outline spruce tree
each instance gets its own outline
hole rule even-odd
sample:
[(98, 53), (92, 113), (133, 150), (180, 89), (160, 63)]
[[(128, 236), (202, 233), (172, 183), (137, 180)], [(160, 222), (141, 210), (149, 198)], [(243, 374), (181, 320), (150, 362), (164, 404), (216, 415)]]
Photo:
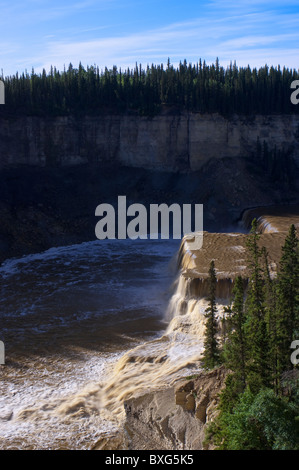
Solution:
[(261, 266), (260, 267), (261, 257), (261, 250), (258, 243), (260, 237), (258, 233), (256, 218), (252, 223), (252, 228), (247, 243), (247, 248), (249, 257), (248, 264), (250, 273), (246, 303), (246, 312), (247, 318), (245, 327), (248, 347), (248, 364), (249, 368), (248, 377), (249, 384), (253, 390), (258, 390), (263, 386), (268, 385), (269, 376), (268, 373), (269, 356), (267, 332), (265, 317), (265, 301), (264, 284)]
[[(208, 428), (209, 437), (219, 449), (291, 449), (296, 450), (298, 446), (298, 380), (295, 375), (282, 374), (292, 367), (290, 359), (290, 346), (293, 339), (298, 339), (299, 307), (299, 245), (294, 225), (291, 226), (282, 249), (279, 271), (276, 277), (270, 275), (268, 256), (265, 248), (259, 249), (259, 238), (256, 219), (253, 223), (247, 246), (248, 250), (250, 275), (244, 312), (244, 307), (241, 282), (238, 278), (235, 283), (233, 301), (228, 311), (231, 330), (225, 343), (223, 356), (225, 366), (233, 372), (227, 376), (224, 388), (219, 397), (219, 414), (214, 422)], [(282, 396), (283, 387), (288, 389), (288, 396)], [(244, 382), (239, 381), (244, 370)], [(244, 342), (244, 348), (240, 347)]]
[(269, 378), (273, 386), (275, 393), (277, 394), (279, 390), (280, 378), (279, 379), (280, 374), (278, 368), (278, 349), (277, 326), (277, 281), (271, 277), (270, 271), (269, 269), (268, 254), (264, 246), (262, 249), (262, 254), (264, 269), (264, 282), (265, 304), (265, 319), (267, 328), (269, 355)]
[(292, 224), (290, 228), (284, 244), (282, 248), (282, 254), (280, 262), (278, 277), (278, 300), (278, 342), (279, 370), (281, 372), (292, 367), (290, 360), (290, 347), (293, 340), (298, 339), (299, 331), (299, 265), (298, 242), (295, 226)]
[[(85, 69), (80, 62), (77, 69), (71, 64), (61, 72), (52, 66), (48, 75), (44, 69), (40, 75), (33, 70), (31, 74), (25, 72), (1, 79), (5, 82), (7, 102), (5, 109), (0, 107), (0, 115), (23, 115), (54, 116), (73, 114), (79, 116), (83, 114), (102, 114), (108, 111), (125, 113), (129, 111), (138, 112), (143, 115), (151, 115), (160, 113), (162, 104), (175, 106), (181, 110), (187, 110), (204, 113), (218, 112), (223, 115), (238, 113), (250, 115), (254, 114), (289, 113), (298, 113), (299, 109), (290, 102), (290, 83), (299, 77), (298, 71), (284, 68), (283, 70), (271, 68), (270, 73), (267, 66), (256, 69), (237, 67), (236, 63), (226, 68), (220, 66), (218, 58), (214, 64), (208, 65), (200, 59), (198, 64), (187, 64), (186, 60), (176, 68), (172, 66), (169, 58), (166, 69), (162, 65), (153, 65), (143, 70), (140, 63), (133, 69), (122, 70), (114, 66), (110, 70), (106, 67), (101, 73), (98, 66), (89, 66)], [(271, 169), (270, 161), (271, 153), (270, 149), (264, 156), (267, 171)], [(276, 165), (279, 161), (279, 149), (277, 149), (277, 157), (273, 169), (278, 176)]]
[(224, 347), (224, 353), (223, 355), (226, 367), (234, 372), (235, 376), (235, 381), (238, 385), (239, 393), (245, 389), (246, 381), (246, 347), (244, 326), (245, 324), (244, 297), (244, 285), (242, 277), (237, 276), (233, 290), (233, 300), (231, 309), (230, 322), (231, 329)]
[(217, 313), (216, 296), (216, 290), (217, 280), (214, 260), (212, 260), (210, 264), (208, 281), (209, 285), (209, 290), (208, 299), (209, 305), (206, 309), (205, 314), (206, 322), (206, 326), (204, 344), (203, 363), (204, 367), (210, 369), (215, 367), (219, 362), (219, 349), (217, 337), (217, 321), (216, 317)]

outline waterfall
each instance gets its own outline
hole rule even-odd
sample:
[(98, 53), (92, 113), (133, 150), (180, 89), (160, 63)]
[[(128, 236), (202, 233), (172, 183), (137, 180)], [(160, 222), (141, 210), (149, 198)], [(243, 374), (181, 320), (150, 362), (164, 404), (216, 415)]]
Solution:
[(297, 227), (299, 227), (299, 208), (298, 204), (296, 205), (279, 206), (259, 207), (255, 208), (244, 211), (242, 218), (242, 223), (247, 230), (250, 230), (252, 221), (255, 217), (258, 225), (258, 230), (261, 234), (268, 233), (287, 232), (289, 228), (292, 223)]
[(84, 390), (69, 399), (61, 401), (54, 411), (58, 415), (68, 417), (77, 416), (78, 412), (89, 415), (96, 410), (100, 413), (103, 419), (119, 424), (125, 416), (124, 407), (124, 401), (131, 398), (169, 386), (183, 376), (189, 375), (199, 370), (199, 362), (202, 356), (205, 325), (205, 310), (208, 304), (206, 299), (193, 296), (190, 290), (191, 280), (187, 278), (180, 272), (175, 283), (175, 292), (170, 300), (166, 314), (168, 324), (164, 332), (157, 338), (139, 345), (123, 354), (111, 370), (105, 382)]
[[(171, 297), (169, 298), (169, 286), (173, 277), (172, 268), (166, 282), (159, 291), (160, 274), (160, 262), (152, 267), (149, 261), (155, 256), (167, 260), (164, 266), (175, 263), (174, 248), (167, 250), (167, 245), (157, 253), (157, 246), (123, 246), (123, 252), (112, 245), (106, 246), (106, 252), (99, 245), (97, 256), (103, 256), (94, 266), (96, 273), (99, 269), (104, 272), (98, 283), (96, 274), (90, 271), (96, 246), (86, 244), (71, 248), (72, 257), (67, 249), (64, 277), (59, 287), (64, 290), (66, 285), (78, 283), (78, 271), (86, 284), (101, 289), (100, 301), (105, 301), (102, 310), (109, 321), (103, 331), (121, 338), (129, 331), (114, 322), (112, 303), (119, 290), (126, 295), (120, 305), (122, 311), (135, 299), (133, 311), (137, 313), (139, 308), (144, 309), (145, 315), (142, 319), (142, 327), (149, 335), (128, 337), (130, 341), (125, 348), (95, 354), (87, 338), (88, 350), (74, 350), (77, 358), (71, 363), (68, 356), (60, 371), (60, 357), (42, 358), (37, 362), (34, 356), (29, 367), (27, 362), (24, 377), (36, 374), (38, 387), (34, 389), (37, 393), (18, 395), (10, 400), (0, 416), (9, 442), (10, 435), (18, 447), (24, 446), (24, 434), (31, 447), (48, 446), (49, 442), (59, 448), (63, 446), (77, 448), (87, 446), (96, 439), (114, 432), (121, 426), (125, 417), (124, 401), (170, 386), (182, 377), (195, 374), (200, 371), (205, 333), (205, 314), (207, 306), (209, 260), (214, 259), (217, 277), (216, 293), (217, 317), (220, 327), (224, 309), (230, 300), (236, 276), (242, 275), (246, 289), (248, 274), (246, 263), (246, 233), (212, 233), (204, 232), (203, 247), (199, 250), (194, 249), (183, 239), (176, 258), (177, 264)], [(56, 260), (61, 259), (64, 252), (61, 248), (58, 254), (52, 251), (31, 262), (17, 261), (21, 268), (13, 261), (6, 269), (10, 276), (19, 276), (19, 271), (24, 270), (24, 283), (35, 273), (36, 266), (42, 265), (42, 279), (48, 288), (48, 273), (57, 273)], [(267, 247), (271, 271), (275, 273), (285, 233), (261, 233), (260, 240)], [(161, 330), (155, 329), (155, 338), (149, 323), (151, 318), (144, 307), (151, 301), (151, 313), (160, 317), (162, 304), (164, 315)], [(132, 283), (133, 275), (125, 277), (130, 270), (126, 264), (129, 260), (134, 268), (137, 259), (137, 273), (142, 273), (141, 285)], [(9, 380), (7, 387), (8, 396), (13, 398), (18, 385), (11, 385)], [(95, 324), (92, 316), (91, 328), (99, 328), (102, 337), (103, 323)], [(102, 286), (107, 270), (112, 265), (112, 270), (106, 283)], [(74, 270), (69, 270), (69, 261), (73, 256), (74, 260)], [(44, 391), (41, 377), (48, 381)], [(24, 300), (22, 296), (19, 302), (23, 309)], [(44, 320), (44, 325), (48, 326), (48, 315)], [(244, 220), (253, 219), (246, 213)], [(154, 284), (151, 273), (157, 276)], [(142, 302), (137, 302), (141, 291)], [(12, 370), (19, 378), (19, 371)], [(59, 310), (56, 318), (62, 318)], [(18, 323), (24, 317), (17, 316)], [(83, 293), (79, 288), (80, 300)], [(28, 303), (32, 309), (30, 296)], [(165, 299), (169, 299), (166, 309)], [(53, 386), (52, 375), (56, 381)]]
[[(200, 370), (200, 360), (202, 356), (205, 331), (205, 311), (208, 305), (207, 298), (199, 296), (201, 289), (193, 289), (194, 280), (186, 277), (181, 270), (175, 283), (176, 289), (169, 303), (166, 313), (168, 325), (163, 335), (156, 339), (141, 345), (127, 352), (118, 362), (102, 392), (102, 405), (120, 416), (124, 415), (123, 402), (128, 399), (172, 384), (180, 378)], [(219, 298), (217, 303), (218, 317), (221, 318), (223, 314), (223, 308), (228, 299)], [(224, 295), (223, 284), (219, 290)], [(206, 279), (202, 284), (206, 290)]]
[(204, 325), (205, 321), (204, 314), (207, 304), (206, 300), (193, 298), (190, 297), (190, 280), (180, 274), (176, 282), (176, 290), (169, 303), (166, 316), (169, 322), (167, 327), (161, 336), (136, 347), (124, 354), (118, 362), (102, 392), (103, 406), (122, 416), (124, 412), (123, 404), (125, 400), (169, 385), (184, 375), (190, 374), (194, 369), (198, 370), (200, 359), (203, 351)]
[[(174, 285), (174, 290), (165, 313), (165, 329), (155, 338), (144, 342), (122, 354), (115, 362), (110, 364), (100, 382), (91, 384), (69, 395), (58, 398), (50, 402), (37, 402), (33, 407), (22, 409), (16, 417), (16, 422), (41, 423), (52, 423), (61, 422), (69, 424), (84, 422), (85, 426), (90, 422), (93, 430), (96, 423), (105, 423), (101, 427), (112, 430), (119, 428), (125, 417), (124, 403), (127, 399), (145, 394), (171, 385), (180, 378), (196, 373), (200, 370), (200, 361), (202, 356), (205, 330), (205, 313), (208, 303), (205, 295), (207, 291), (207, 279), (196, 278), (188, 275), (185, 269), (185, 265), (192, 265), (186, 254), (182, 246), (179, 255), (179, 268)], [(224, 304), (228, 301), (226, 297), (231, 289), (231, 281), (222, 279), (218, 281), (217, 291), (220, 296), (217, 303), (219, 319), (221, 318)]]

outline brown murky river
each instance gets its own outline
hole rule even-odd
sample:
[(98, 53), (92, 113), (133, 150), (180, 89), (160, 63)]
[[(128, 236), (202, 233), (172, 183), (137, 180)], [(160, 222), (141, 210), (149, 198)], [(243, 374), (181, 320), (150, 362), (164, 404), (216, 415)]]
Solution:
[[(175, 257), (179, 247), (179, 241), (121, 240), (104, 240), (51, 249), (43, 253), (7, 260), (0, 268), (0, 339), (5, 345), (5, 365), (0, 366), (0, 449), (90, 449), (103, 432), (108, 433), (118, 426), (123, 389), (134, 383), (134, 373), (126, 378), (127, 382), (120, 391), (111, 380), (125, 353), (135, 348), (143, 350), (144, 345), (150, 344), (160, 338), (167, 326), (165, 317), (175, 273)], [(109, 410), (109, 403), (103, 392), (106, 386), (112, 392), (114, 409), (119, 407), (116, 413)]]

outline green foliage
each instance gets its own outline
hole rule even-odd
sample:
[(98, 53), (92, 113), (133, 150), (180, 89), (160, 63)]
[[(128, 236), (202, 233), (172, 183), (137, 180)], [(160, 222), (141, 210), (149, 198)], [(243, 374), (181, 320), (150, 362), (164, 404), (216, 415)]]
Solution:
[(265, 306), (265, 320), (267, 329), (268, 341), (268, 361), (269, 383), (272, 383), (275, 391), (277, 394), (279, 391), (279, 379), (280, 373), (278, 370), (278, 323), (277, 300), (277, 282), (271, 278), (268, 260), (268, 254), (265, 248), (263, 246), (262, 253), (264, 268), (264, 284)]
[[(61, 72), (52, 66), (48, 73), (44, 70), (39, 75), (33, 71), (2, 78), (5, 82), (6, 106), (0, 109), (0, 113), (6, 116), (23, 115), (54, 116), (71, 114), (75, 116), (133, 112), (142, 115), (153, 116), (159, 113), (164, 106), (177, 110), (185, 110), (193, 112), (210, 113), (217, 112), (225, 116), (236, 113), (249, 115), (260, 114), (284, 114), (297, 113), (299, 108), (290, 103), (290, 83), (299, 78), (297, 70), (283, 69), (265, 66), (260, 68), (238, 67), (235, 63), (226, 68), (220, 66), (218, 58), (212, 66), (201, 60), (195, 64), (187, 64), (186, 59), (175, 68), (169, 61), (166, 69), (162, 64), (149, 66), (145, 69), (138, 65), (133, 69), (122, 70), (115, 66), (111, 69), (100, 70), (96, 65), (84, 68), (80, 62), (78, 69), (71, 64)], [(267, 164), (274, 175), (279, 174), (277, 167), (279, 157), (272, 154)]]
[(299, 450), (299, 400), (298, 377), (296, 366), (290, 362), (290, 346), (293, 339), (298, 339), (299, 305), (299, 260), (298, 241), (294, 224), (290, 228), (284, 243), (277, 277), (273, 279), (270, 275), (266, 248), (260, 248), (257, 221), (254, 219), (247, 246), (249, 258), (250, 275), (245, 303), (242, 279), (238, 278), (235, 283), (232, 303), (229, 309), (229, 318), (230, 330), (226, 335), (221, 357), (227, 369), (232, 370), (226, 380), (224, 388), (220, 395), (218, 417), (207, 429), (205, 446), (211, 440), (218, 449), (241, 450)]
[(277, 397), (272, 389), (262, 389), (256, 394), (252, 392), (248, 387), (241, 395), (238, 402), (231, 412), (225, 412), (221, 414), (218, 425), (214, 425), (214, 441), (218, 443), (218, 449), (235, 450), (299, 450), (298, 422), (299, 404), (299, 399), (298, 394), (293, 400)]
[(299, 338), (299, 261), (298, 240), (296, 236), (296, 230), (294, 225), (291, 225), (288, 235), (282, 248), (282, 255), (280, 263), (280, 269), (278, 274), (277, 287), (277, 352), (278, 372), (282, 373), (289, 365), (290, 345), (292, 341)]
[(204, 345), (204, 352), (202, 361), (205, 368), (213, 368), (218, 364), (219, 360), (219, 348), (217, 338), (217, 321), (216, 316), (217, 312), (216, 297), (216, 287), (217, 281), (214, 261), (212, 260), (210, 264), (208, 281), (209, 283), (209, 293), (208, 297), (209, 305), (206, 310), (206, 325)]
[(248, 265), (251, 273), (249, 281), (246, 303), (246, 318), (245, 330), (247, 346), (247, 353), (248, 361), (247, 366), (248, 370), (247, 377), (248, 382), (257, 390), (262, 386), (268, 385), (268, 335), (266, 326), (265, 309), (265, 300), (264, 283), (261, 262), (262, 251), (259, 247), (259, 238), (257, 227), (257, 220), (253, 220), (251, 232), (248, 238), (247, 247), (249, 256)]
[(223, 349), (222, 357), (227, 367), (235, 372), (235, 377), (238, 382), (238, 388), (239, 392), (244, 388), (246, 381), (246, 350), (245, 325), (244, 296), (244, 285), (242, 277), (237, 277), (233, 290), (233, 295), (234, 299), (232, 303), (229, 320), (230, 330), (227, 336)]
[(240, 397), (244, 390), (244, 385), (239, 376), (237, 372), (233, 372), (228, 375), (225, 381), (225, 387), (222, 392), (220, 396), (219, 405), (219, 410), (223, 413), (231, 413), (238, 402)]
[(257, 139), (256, 150), (254, 157), (256, 164), (272, 183), (286, 183), (294, 186), (294, 174), (296, 171), (296, 165), (292, 157), (293, 149), (292, 145), (279, 148), (275, 145), (271, 149), (265, 140), (262, 145), (259, 139)]

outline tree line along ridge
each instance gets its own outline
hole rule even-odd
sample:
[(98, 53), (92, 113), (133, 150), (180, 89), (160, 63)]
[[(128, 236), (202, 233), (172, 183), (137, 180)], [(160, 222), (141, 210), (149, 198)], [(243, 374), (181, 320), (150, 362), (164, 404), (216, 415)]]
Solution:
[(166, 66), (153, 64), (144, 68), (136, 63), (135, 68), (122, 70), (116, 66), (110, 69), (101, 70), (95, 65), (85, 67), (80, 63), (76, 69), (71, 63), (61, 71), (52, 66), (48, 74), (44, 68), (40, 74), (34, 71), (19, 73), (1, 78), (5, 85), (5, 106), (0, 107), (0, 115), (5, 116), (33, 115), (32, 116), (98, 115), (110, 113), (134, 113), (146, 116), (153, 116), (159, 114), (164, 106), (174, 108), (174, 112), (185, 111), (203, 113), (218, 113), (225, 116), (236, 114), (250, 115), (259, 114), (289, 114), (298, 113), (299, 107), (291, 103), (291, 83), (299, 78), (298, 70), (265, 65), (259, 68), (238, 67), (235, 62), (226, 67), (221, 66), (218, 59), (210, 65), (200, 59), (196, 64), (189, 63), (185, 60), (175, 67), (168, 61)]

